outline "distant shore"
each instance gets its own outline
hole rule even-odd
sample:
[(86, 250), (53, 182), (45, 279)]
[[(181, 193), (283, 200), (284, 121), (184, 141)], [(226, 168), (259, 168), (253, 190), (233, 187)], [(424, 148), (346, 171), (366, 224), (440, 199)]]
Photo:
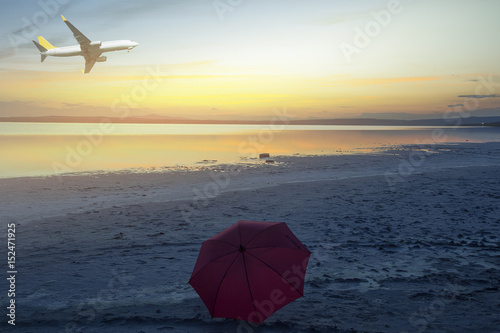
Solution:
[(277, 125), (345, 125), (368, 126), (499, 126), (500, 122), (500, 117), (471, 117), (463, 118), (451, 116), (429, 119), (414, 119), (410, 120), (369, 118), (335, 119), (295, 119), (292, 117), (284, 117), (283, 119), (255, 120), (214, 120), (198, 119), (180, 118), (152, 115), (147, 116), (109, 117), (99, 117), (91, 116), (87, 117), (77, 116), (50, 116), (28, 117), (0, 117), (0, 122), (21, 122), (44, 123), (100, 123), (104, 122), (108, 123), (145, 124), (226, 124), (267, 125), (271, 122)]

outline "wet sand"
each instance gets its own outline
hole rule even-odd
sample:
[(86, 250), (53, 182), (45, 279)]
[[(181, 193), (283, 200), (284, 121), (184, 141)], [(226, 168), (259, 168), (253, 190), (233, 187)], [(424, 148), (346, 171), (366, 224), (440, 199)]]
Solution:
[[(42, 178), (0, 179), (0, 187), (5, 195), (1, 208), (7, 223), (17, 224), (17, 332), (197, 332), (289, 332), (293, 331), (342, 332), (496, 332), (500, 324), (500, 176), (500, 145), (491, 143), (432, 147), (420, 156), (424, 159), (416, 164), (414, 147), (398, 147), (381, 154), (275, 158), (277, 163), (209, 166), (194, 170), (173, 170), (145, 173), (126, 172)], [(306, 276), (305, 296), (281, 309), (259, 326), (222, 319), (211, 319), (204, 305), (187, 283), (202, 241), (241, 219), (285, 222), (312, 253)]]

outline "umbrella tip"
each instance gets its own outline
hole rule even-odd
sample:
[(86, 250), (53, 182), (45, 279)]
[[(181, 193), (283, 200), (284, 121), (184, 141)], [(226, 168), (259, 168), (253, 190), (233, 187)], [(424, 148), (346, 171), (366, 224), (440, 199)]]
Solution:
[(239, 251), (241, 252), (245, 252), (245, 249), (241, 243), (239, 246)]

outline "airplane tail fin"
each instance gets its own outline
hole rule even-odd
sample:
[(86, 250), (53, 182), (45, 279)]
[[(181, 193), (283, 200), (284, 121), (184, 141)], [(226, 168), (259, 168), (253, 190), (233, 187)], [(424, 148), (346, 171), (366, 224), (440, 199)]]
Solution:
[(45, 39), (41, 36), (39, 36), (38, 39), (39, 44), (43, 46), (44, 48), (49, 50), (52, 49), (57, 48), (55, 47)]
[(42, 62), (46, 59), (47, 55), (45, 52), (48, 50), (45, 47), (34, 41), (33, 42), (36, 47), (37, 47), (41, 54), (41, 62)]
[(34, 41), (33, 42), (40, 52), (46, 52), (47, 50), (47, 49), (38, 43)]

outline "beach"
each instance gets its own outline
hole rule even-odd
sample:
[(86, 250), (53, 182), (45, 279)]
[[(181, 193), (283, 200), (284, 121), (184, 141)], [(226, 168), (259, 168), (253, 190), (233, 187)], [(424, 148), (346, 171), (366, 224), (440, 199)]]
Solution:
[(444, 1), (383, 0), (357, 1), (245, 1), (239, 0), (185, 1), (176, 0), (114, 1), (25, 0), (3, 2), (0, 25), (4, 42), (0, 44), (0, 253), (0, 333), (471, 333), (500, 333), (500, 44), (491, 42), (491, 33), (500, 29), (500, 1), (472, 0)]
[[(209, 164), (200, 166), (66, 174), (43, 177), (0, 178), (3, 237), (7, 234), (7, 224), (16, 224), (16, 327), (2, 323), (6, 330), (21, 332), (418, 332), (497, 332), (500, 325), (500, 143), (460, 143), (385, 147), (376, 153), (315, 156), (271, 156), (273, 163), (255, 160), (230, 164)], [(305, 278), (304, 296), (275, 313), (260, 325), (226, 319), (212, 319), (199, 297), (187, 283), (197, 258), (201, 243), (239, 220), (272, 221), (284, 222), (312, 253)]]

